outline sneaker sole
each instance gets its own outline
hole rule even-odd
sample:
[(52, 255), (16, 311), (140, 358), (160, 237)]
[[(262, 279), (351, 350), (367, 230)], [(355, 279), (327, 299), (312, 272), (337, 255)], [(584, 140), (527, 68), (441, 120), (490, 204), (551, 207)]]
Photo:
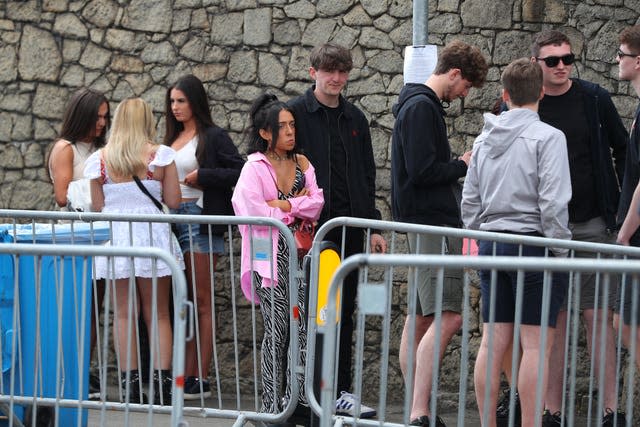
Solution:
[[(376, 416), (377, 412), (375, 411), (367, 411), (369, 412), (364, 412), (360, 414), (359, 418), (365, 419), (366, 418), (372, 418)], [(355, 416), (346, 411), (336, 410), (336, 415), (355, 417)]]
[(192, 394), (184, 393), (184, 400), (198, 400), (202, 397), (205, 398), (209, 398), (211, 395), (211, 391), (208, 391), (201, 394), (202, 393), (194, 393)]

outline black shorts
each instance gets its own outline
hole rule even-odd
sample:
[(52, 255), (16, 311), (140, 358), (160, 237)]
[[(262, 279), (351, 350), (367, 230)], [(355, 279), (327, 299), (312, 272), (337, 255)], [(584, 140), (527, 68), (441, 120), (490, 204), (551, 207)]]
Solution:
[[(522, 304), (522, 313), (521, 324), (532, 325), (541, 325), (542, 316), (544, 277), (544, 273), (539, 271), (524, 271), (524, 288), (519, 302), (516, 298), (517, 282), (517, 271), (496, 271), (494, 322), (503, 323), (515, 323), (516, 303)], [(555, 327), (558, 313), (566, 297), (568, 285), (568, 273), (550, 273), (551, 281), (549, 288), (549, 299), (548, 326)], [(483, 321), (487, 324), (490, 320), (490, 314), (491, 270), (480, 270)], [(519, 249), (521, 245), (496, 242), (495, 247), (495, 256), (520, 256)], [(522, 257), (545, 257), (545, 247), (522, 246)], [(483, 256), (492, 256), (494, 252), (494, 242), (488, 241), (479, 241), (479, 254)]]

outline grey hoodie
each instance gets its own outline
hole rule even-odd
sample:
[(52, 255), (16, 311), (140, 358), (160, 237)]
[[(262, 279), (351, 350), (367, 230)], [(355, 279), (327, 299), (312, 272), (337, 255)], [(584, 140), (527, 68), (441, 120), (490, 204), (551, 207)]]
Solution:
[[(461, 209), (463, 222), (467, 228), (489, 231), (528, 232), (537, 232), (548, 238), (571, 239), (571, 233), (568, 227), (568, 204), (571, 198), (571, 184), (565, 135), (561, 131), (541, 122), (537, 113), (526, 108), (515, 108), (497, 116), (488, 113), (484, 115), (485, 123), (483, 129), (474, 144), (472, 157), (464, 184)], [(566, 255), (566, 250), (554, 249), (555, 255)]]

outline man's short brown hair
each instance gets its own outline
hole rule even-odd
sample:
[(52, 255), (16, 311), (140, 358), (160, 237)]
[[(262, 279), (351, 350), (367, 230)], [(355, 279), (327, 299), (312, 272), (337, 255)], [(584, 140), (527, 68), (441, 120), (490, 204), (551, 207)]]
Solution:
[(488, 70), (488, 66), (486, 61), (480, 50), (476, 47), (463, 42), (459, 40), (454, 40), (445, 46), (440, 52), (438, 56), (438, 60), (434, 74), (439, 75), (447, 73), (450, 69), (460, 69), (462, 77), (471, 83), (473, 87), (480, 87), (484, 84)]
[(310, 59), (311, 65), (315, 70), (332, 71), (336, 70), (343, 71), (351, 71), (353, 64), (351, 53), (349, 49), (337, 44), (329, 42), (315, 47), (310, 54)]
[(548, 45), (559, 46), (565, 43), (571, 46), (571, 42), (567, 35), (557, 30), (548, 30), (540, 32), (536, 35), (533, 42), (531, 46), (531, 52), (532, 56), (537, 58), (539, 56), (541, 48)]
[(512, 104), (516, 106), (522, 106), (535, 103), (539, 100), (543, 84), (543, 77), (542, 70), (539, 64), (530, 60), (529, 58), (520, 58), (510, 63), (505, 69), (502, 74), (501, 79), (503, 87), (509, 94)]
[(637, 25), (625, 28), (620, 34), (619, 39), (620, 44), (624, 44), (628, 46), (631, 50), (630, 54), (636, 55), (640, 55), (640, 25)]

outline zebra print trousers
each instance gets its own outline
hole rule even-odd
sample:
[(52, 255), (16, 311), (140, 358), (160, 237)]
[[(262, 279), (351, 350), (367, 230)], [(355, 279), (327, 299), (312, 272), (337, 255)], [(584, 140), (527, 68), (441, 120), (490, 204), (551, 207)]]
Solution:
[[(277, 268), (278, 285), (274, 287), (262, 287), (262, 278), (258, 273), (254, 272), (255, 291), (260, 301), (260, 308), (263, 318), (264, 333), (261, 352), (262, 400), (262, 412), (269, 413), (280, 413), (290, 399), (291, 395), (291, 385), (287, 380), (290, 376), (291, 361), (287, 350), (290, 342), (289, 329), (290, 316), (289, 303), (289, 249), (283, 236), (279, 235), (278, 243)], [(300, 362), (305, 367), (306, 354), (305, 289), (302, 279), (295, 279), (297, 286), (297, 304), (299, 308), (300, 318), (298, 325), (298, 343)], [(304, 374), (296, 374), (300, 394), (299, 403), (308, 406), (304, 387)]]

